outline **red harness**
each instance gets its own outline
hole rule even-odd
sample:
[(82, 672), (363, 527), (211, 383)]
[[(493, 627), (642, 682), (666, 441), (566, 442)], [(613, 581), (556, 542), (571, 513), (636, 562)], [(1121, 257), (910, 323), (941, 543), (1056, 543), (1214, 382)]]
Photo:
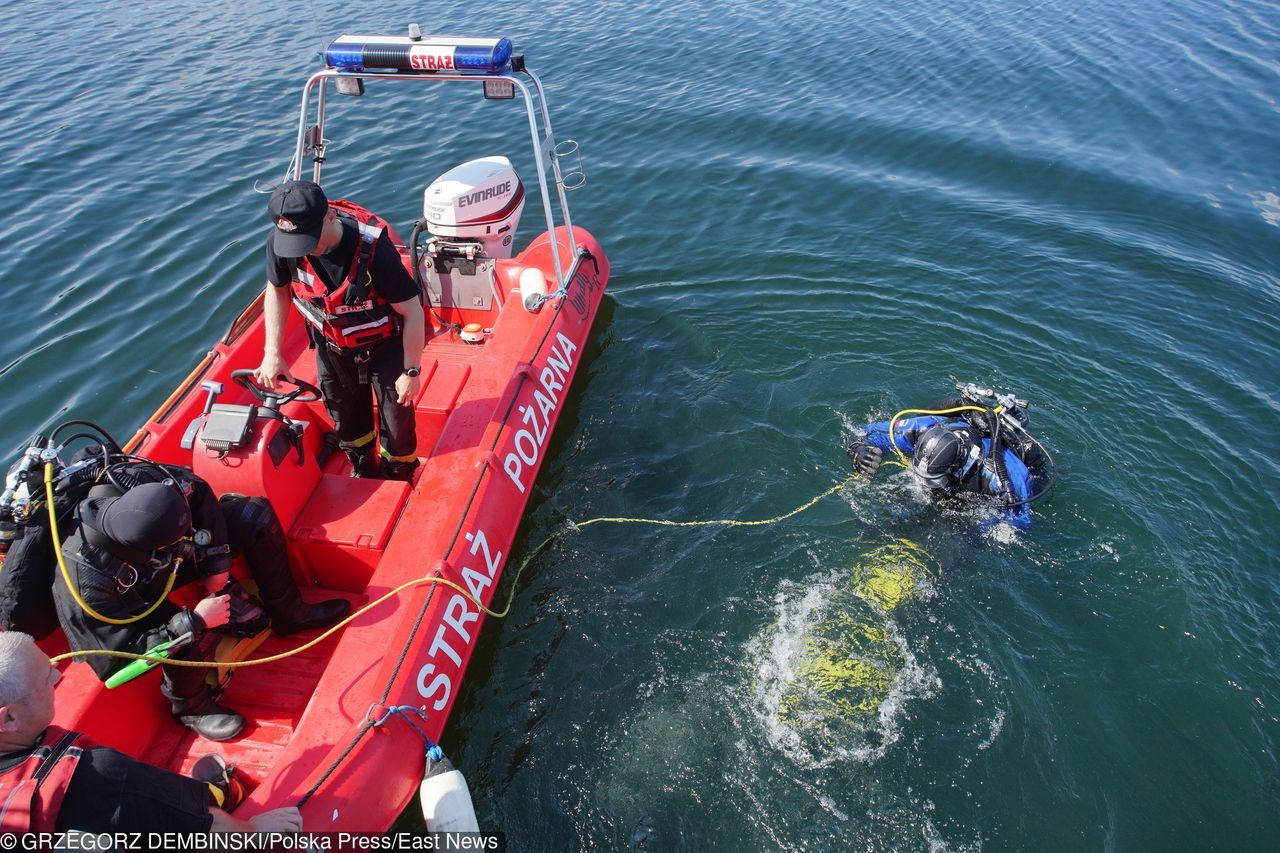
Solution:
[(55, 828), (59, 811), (83, 750), (95, 745), (85, 735), (51, 725), (46, 731), (40, 746), (18, 765), (0, 774), (0, 828), (5, 832), (52, 832)]
[(385, 221), (366, 209), (347, 200), (334, 200), (330, 206), (353, 217), (359, 233), (359, 242), (344, 280), (329, 293), (308, 257), (299, 258), (292, 284), (294, 304), (303, 316), (320, 334), (333, 350), (354, 352), (398, 335), (400, 330), (399, 316), (385, 299), (374, 290), (369, 269), (376, 242), (388, 227)]

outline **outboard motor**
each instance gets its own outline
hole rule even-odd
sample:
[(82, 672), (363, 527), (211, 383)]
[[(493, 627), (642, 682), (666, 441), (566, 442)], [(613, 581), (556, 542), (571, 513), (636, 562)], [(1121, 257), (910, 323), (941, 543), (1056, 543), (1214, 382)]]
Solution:
[(451, 169), (430, 185), (424, 193), (424, 214), (428, 231), (443, 243), (456, 245), (477, 244), (477, 250), (490, 258), (503, 259), (511, 257), (514, 237), (524, 205), (525, 195), (522, 183), (507, 157), (495, 156), (473, 160)]
[(500, 305), (503, 299), (496, 277), (496, 260), (511, 258), (515, 234), (525, 202), (524, 187), (509, 160), (500, 155), (470, 161), (445, 172), (424, 191), (424, 225), (432, 236), (426, 241), (425, 250), (417, 259), (417, 275), (431, 305), (485, 311)]

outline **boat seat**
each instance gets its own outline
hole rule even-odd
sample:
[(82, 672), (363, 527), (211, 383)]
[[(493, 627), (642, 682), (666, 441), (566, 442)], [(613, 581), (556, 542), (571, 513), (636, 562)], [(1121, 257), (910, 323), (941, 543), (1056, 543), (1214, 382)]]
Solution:
[(470, 364), (431, 359), (423, 365), (424, 382), (415, 407), (415, 423), (418, 452), (420, 456), (430, 456), (447, 420), (453, 409), (470, 373)]
[(289, 529), (289, 546), (295, 569), (312, 583), (331, 590), (362, 592), (366, 587), (411, 490), (408, 482), (377, 479), (351, 478), (345, 474), (325, 473), (295, 521)]

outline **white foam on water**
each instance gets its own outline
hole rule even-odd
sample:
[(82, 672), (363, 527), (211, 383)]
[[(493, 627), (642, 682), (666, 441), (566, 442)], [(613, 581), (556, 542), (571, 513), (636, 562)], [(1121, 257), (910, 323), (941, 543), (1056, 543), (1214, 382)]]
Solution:
[(977, 749), (983, 751), (991, 747), (998, 738), (1003, 729), (1004, 723), (1006, 719), (1006, 711), (1001, 708), (996, 708), (994, 716), (989, 722), (990, 728), (990, 732), (988, 737), (978, 744)]
[(992, 525), (984, 531), (985, 536), (992, 541), (1001, 544), (1011, 544), (1017, 541), (1018, 537), (1018, 529), (1003, 521), (1001, 521)]
[(767, 739), (773, 747), (793, 752), (802, 748), (798, 734), (777, 721), (784, 696), (797, 679), (800, 664), (804, 656), (804, 640), (815, 623), (815, 613), (822, 601), (832, 593), (840, 573), (832, 572), (824, 578), (816, 579), (806, 586), (784, 581), (775, 597), (775, 622), (753, 642), (757, 662), (755, 695), (760, 720), (764, 726)]
[(1280, 196), (1273, 192), (1267, 191), (1258, 191), (1247, 193), (1254, 206), (1260, 213), (1265, 221), (1274, 226), (1280, 226)]
[[(901, 738), (900, 723), (908, 700), (931, 695), (941, 686), (936, 672), (918, 661), (891, 616), (863, 602), (842, 586), (851, 583), (846, 571), (838, 571), (816, 576), (806, 585), (784, 582), (775, 598), (775, 621), (749, 644), (749, 654), (755, 665), (754, 704), (757, 721), (770, 745), (804, 768), (818, 768), (842, 761), (867, 764), (878, 760)], [(788, 696), (805, 695), (802, 687), (798, 685), (810, 640), (823, 622), (846, 614), (832, 611), (860, 602), (859, 615), (869, 626), (883, 629), (890, 659), (882, 663), (890, 676), (889, 688), (873, 713), (831, 716), (829, 707), (806, 708), (786, 713), (784, 704)]]
[(849, 820), (849, 816), (840, 810), (832, 798), (825, 794), (821, 794), (818, 798), (818, 802), (826, 811), (839, 820), (846, 822)]

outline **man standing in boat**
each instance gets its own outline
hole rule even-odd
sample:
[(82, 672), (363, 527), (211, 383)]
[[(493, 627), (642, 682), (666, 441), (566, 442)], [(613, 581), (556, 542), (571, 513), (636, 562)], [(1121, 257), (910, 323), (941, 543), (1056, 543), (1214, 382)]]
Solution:
[[(254, 375), (264, 387), (275, 388), (278, 375), (290, 377), (280, 351), (290, 298), (306, 322), (316, 357), (317, 379), (341, 449), (352, 463), (354, 477), (379, 477), (374, 439), (381, 445), (381, 477), (410, 481), (417, 465), (414, 408), (420, 388), (420, 363), (424, 342), (425, 322), (417, 284), (407, 271), (382, 219), (349, 201), (329, 202), (320, 186), (310, 181), (289, 181), (274, 189), (267, 206), (274, 226), (267, 241), (267, 284), (264, 300), (265, 330), (264, 359)], [(376, 432), (369, 384), (378, 400), (378, 427)]]

